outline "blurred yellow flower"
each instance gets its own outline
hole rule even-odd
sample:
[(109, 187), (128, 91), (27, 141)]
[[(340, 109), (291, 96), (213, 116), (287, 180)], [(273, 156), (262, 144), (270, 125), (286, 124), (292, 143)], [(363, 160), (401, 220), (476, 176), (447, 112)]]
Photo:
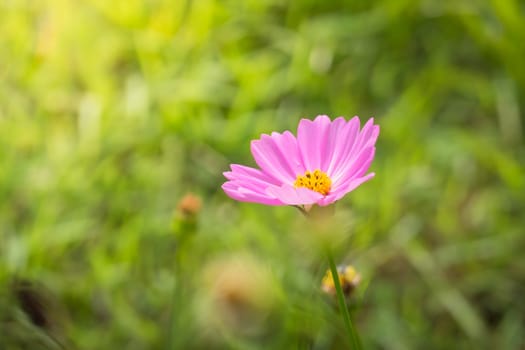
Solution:
[[(360, 274), (356, 271), (354, 267), (350, 265), (345, 266), (338, 266), (338, 275), (340, 284), (343, 291), (347, 296), (351, 295), (360, 282), (361, 278)], [(333, 277), (331, 271), (328, 269), (325, 275), (322, 280), (321, 285), (323, 291), (329, 294), (334, 295), (336, 294), (336, 291)]]

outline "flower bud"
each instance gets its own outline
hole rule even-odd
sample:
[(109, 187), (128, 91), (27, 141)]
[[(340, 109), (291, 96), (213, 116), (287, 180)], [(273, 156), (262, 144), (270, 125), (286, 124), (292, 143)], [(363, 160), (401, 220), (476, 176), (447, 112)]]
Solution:
[(185, 195), (179, 202), (177, 206), (177, 213), (181, 218), (186, 220), (194, 218), (198, 215), (202, 208), (202, 201), (200, 197), (190, 192)]

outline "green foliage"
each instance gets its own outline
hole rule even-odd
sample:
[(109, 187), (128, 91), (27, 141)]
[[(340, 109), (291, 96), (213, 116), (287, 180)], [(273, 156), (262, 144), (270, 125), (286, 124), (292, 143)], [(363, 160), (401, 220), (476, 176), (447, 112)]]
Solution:
[[(319, 115), (375, 117), (382, 128), (373, 167), (376, 177), (339, 202), (333, 242), (339, 247), (339, 260), (354, 264), (364, 278), (352, 300), (354, 322), (366, 349), (463, 349), (480, 348), (521, 349), (525, 343), (525, 258), (525, 171), (524, 122), (525, 111), (525, 46), (520, 44), (525, 31), (525, 6), (517, 0), (479, 1), (382, 0), (378, 1), (279, 1), (55, 0), (33, 1), (11, 0), (0, 2), (0, 286), (0, 349), (53, 349), (60, 346), (47, 330), (34, 327), (11, 286), (19, 277), (46, 287), (60, 310), (62, 346), (75, 349), (233, 348), (237, 349), (344, 348), (344, 327), (334, 301), (320, 293), (319, 283), (329, 264), (315, 248), (319, 238), (293, 208), (237, 203), (226, 197), (220, 188), (229, 163), (252, 164), (248, 143), (262, 133), (296, 128), (299, 118)], [(190, 218), (176, 212), (178, 201), (191, 190), (202, 198), (203, 206)], [(230, 289), (214, 282), (214, 275)], [(257, 290), (257, 283), (271, 286)]]

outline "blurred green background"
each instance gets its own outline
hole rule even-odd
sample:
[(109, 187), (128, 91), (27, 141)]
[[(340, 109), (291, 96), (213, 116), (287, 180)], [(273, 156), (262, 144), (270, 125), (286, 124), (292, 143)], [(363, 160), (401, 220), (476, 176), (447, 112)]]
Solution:
[[(37, 1), (7, 0), (0, 2), (0, 339), (0, 349), (345, 349), (342, 321), (332, 300), (320, 292), (319, 283), (328, 265), (313, 247), (326, 238), (339, 248), (338, 262), (355, 264), (363, 280), (351, 300), (356, 324), (366, 349), (523, 349), (525, 345), (525, 149), (524, 145), (525, 73), (525, 4), (518, 0), (387, 0), (375, 1), (179, 0), (49, 0)], [(271, 131), (293, 130), (301, 117), (313, 118), (317, 115), (375, 117), (381, 129), (373, 169), (377, 176), (338, 202), (338, 224), (316, 235), (295, 209), (234, 202), (219, 189), (230, 163), (252, 164), (249, 141)]]

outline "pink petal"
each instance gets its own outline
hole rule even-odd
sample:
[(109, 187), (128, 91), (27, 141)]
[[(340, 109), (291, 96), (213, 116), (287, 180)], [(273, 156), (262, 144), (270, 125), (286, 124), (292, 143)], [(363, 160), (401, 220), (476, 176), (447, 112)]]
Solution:
[(379, 134), (380, 129), (378, 125), (373, 124), (375, 118), (370, 118), (365, 125), (361, 131), (357, 143), (358, 149), (366, 147), (372, 145), (374, 145), (376, 141)]
[[(344, 174), (340, 181), (342, 183), (348, 182), (352, 178), (356, 178), (364, 176), (368, 171), (371, 164), (375, 156), (376, 147), (370, 147), (365, 150), (362, 157), (356, 164), (348, 173)], [(357, 166), (358, 163), (361, 166)]]
[[(298, 157), (297, 145), (294, 151), (293, 148), (294, 142), (290, 135), (285, 136), (274, 132), (271, 136), (263, 134), (259, 140), (254, 140), (251, 144), (251, 152), (258, 166), (269, 176), (281, 183), (292, 183), (295, 181), (297, 174), (294, 170), (297, 166), (297, 160), (292, 159)], [(291, 147), (291, 151), (290, 156), (282, 149), (287, 146)]]
[(301, 119), (297, 132), (297, 139), (299, 148), (306, 170), (314, 171), (314, 170), (319, 169), (325, 171), (325, 169), (321, 169), (323, 155), (327, 153), (327, 140), (330, 130), (331, 121), (327, 115), (320, 115), (313, 121), (306, 119)]
[[(251, 191), (264, 194), (267, 187), (271, 186), (273, 186), (269, 184), (256, 179), (252, 179), (236, 177), (231, 177), (231, 180), (225, 183), (230, 183), (235, 185), (236, 187), (245, 189)], [(230, 176), (231, 175), (225, 173), (225, 177), (226, 175)]]
[(279, 183), (261, 171), (250, 167), (235, 164), (231, 164), (231, 171), (222, 173), (229, 181), (223, 184), (222, 187), (226, 194), (232, 198), (240, 201), (249, 202), (253, 202), (271, 205), (281, 205), (284, 204), (274, 198), (267, 195), (265, 190), (269, 187), (278, 185)]
[(280, 183), (260, 170), (246, 166), (235, 164), (231, 164), (231, 172), (225, 172), (223, 173), (226, 178), (230, 180), (241, 179), (245, 179), (250, 180), (259, 181), (266, 184), (266, 187), (273, 184), (274, 185), (280, 184)]
[(250, 202), (263, 204), (268, 205), (283, 205), (285, 204), (275, 198), (269, 196), (265, 194), (258, 193), (242, 187), (239, 187), (233, 182), (230, 181), (223, 184), (222, 188), (227, 195), (233, 199), (244, 202)]
[(362, 177), (353, 179), (337, 189), (337, 190), (325, 197), (320, 200), (317, 204), (321, 206), (325, 206), (331, 204), (340, 199), (345, 195), (350, 192), (357, 188), (358, 186), (367, 181), (375, 176), (374, 172)]
[(291, 205), (304, 205), (313, 204), (317, 202), (325, 196), (317, 192), (310, 190), (306, 188), (295, 188), (292, 186), (285, 184), (279, 187), (274, 186), (270, 187), (266, 190), (267, 194), (273, 197), (286, 204)]
[(286, 131), (282, 134), (273, 131), (271, 135), (277, 148), (286, 160), (287, 165), (289, 169), (294, 176), (293, 179), (295, 180), (296, 176), (300, 174), (304, 174), (306, 170), (302, 160), (297, 141), (296, 137), (289, 131)]
[(358, 135), (354, 136), (354, 140), (348, 142), (348, 144), (352, 143), (351, 148), (347, 145), (342, 147), (340, 154), (337, 160), (334, 159), (328, 174), (332, 179), (333, 181), (340, 178), (343, 174), (348, 172), (349, 167), (353, 166), (353, 164), (361, 155), (364, 149), (374, 145), (379, 133), (379, 126), (373, 124), (373, 118), (370, 118)]
[(330, 123), (326, 137), (325, 144), (322, 149), (320, 170), (327, 172), (333, 156), (334, 151), (336, 148), (339, 135), (344, 128), (347, 123), (344, 117), (339, 117), (334, 120)]
[(357, 139), (359, 133), (360, 123), (360, 119), (356, 116), (342, 126), (333, 131), (334, 135), (335, 141), (330, 161), (327, 170), (329, 176), (341, 165), (343, 161), (351, 151)]
[(338, 169), (331, 177), (333, 183), (333, 187), (337, 187), (341, 183), (346, 181), (350, 178), (361, 176), (363, 174), (367, 171), (374, 157), (375, 153), (375, 147), (369, 147), (355, 154), (354, 157), (345, 164)]

